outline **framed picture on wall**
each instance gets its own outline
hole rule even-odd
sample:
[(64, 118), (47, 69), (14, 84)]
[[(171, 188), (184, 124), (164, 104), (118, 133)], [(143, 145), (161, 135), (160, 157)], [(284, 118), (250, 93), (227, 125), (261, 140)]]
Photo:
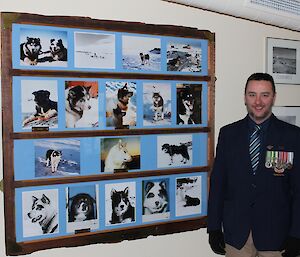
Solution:
[(300, 41), (284, 39), (268, 38), (266, 40), (266, 72), (272, 75), (274, 78), (275, 83), (286, 84), (300, 84), (300, 69), (299, 71), (300, 63)]
[(294, 125), (300, 126), (300, 106), (274, 106), (273, 108), (273, 112), (278, 119), (282, 120)]

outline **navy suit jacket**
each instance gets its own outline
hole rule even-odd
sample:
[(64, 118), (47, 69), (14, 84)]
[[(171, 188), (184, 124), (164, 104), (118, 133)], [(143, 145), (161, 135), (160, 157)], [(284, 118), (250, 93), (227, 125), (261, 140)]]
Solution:
[[(265, 138), (264, 143), (261, 147), (260, 163), (255, 176), (252, 172), (249, 153), (249, 140), (248, 117), (220, 129), (215, 160), (210, 178), (210, 189), (208, 207), (208, 232), (223, 229), (225, 242), (238, 249), (243, 247), (251, 231), (256, 248), (261, 251), (280, 250), (287, 236), (300, 237), (300, 128), (289, 124), (278, 119), (272, 114)], [(275, 176), (273, 168), (265, 168), (266, 149), (275, 151), (294, 152), (293, 168), (284, 171), (284, 176)]]

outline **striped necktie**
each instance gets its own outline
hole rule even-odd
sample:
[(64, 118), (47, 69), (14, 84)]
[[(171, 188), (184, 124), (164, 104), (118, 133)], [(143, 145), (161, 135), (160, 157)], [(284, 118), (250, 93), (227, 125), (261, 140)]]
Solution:
[(249, 150), (251, 162), (252, 170), (253, 168), (253, 173), (255, 174), (257, 168), (259, 163), (260, 147), (261, 142), (259, 134), (260, 129), (261, 129), (259, 125), (256, 125), (254, 131), (251, 135), (250, 137)]

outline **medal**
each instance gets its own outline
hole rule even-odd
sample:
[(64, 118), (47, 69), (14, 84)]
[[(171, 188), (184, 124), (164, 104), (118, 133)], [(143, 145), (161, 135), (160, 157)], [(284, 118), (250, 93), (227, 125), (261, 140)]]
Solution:
[(265, 167), (267, 168), (271, 168), (272, 166), (272, 151), (268, 151), (266, 152), (266, 156)]
[(271, 151), (270, 147), (269, 150), (266, 151), (265, 167), (269, 169), (272, 168), (274, 171), (274, 175), (279, 176), (284, 176), (284, 174), (283, 174), (286, 169), (291, 169), (293, 166), (293, 160), (294, 154), (293, 152), (277, 151)]

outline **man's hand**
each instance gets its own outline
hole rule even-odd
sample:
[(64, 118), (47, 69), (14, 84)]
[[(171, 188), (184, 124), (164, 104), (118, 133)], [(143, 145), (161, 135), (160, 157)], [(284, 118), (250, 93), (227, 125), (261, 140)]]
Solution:
[(220, 230), (216, 230), (214, 231), (210, 231), (209, 234), (209, 242), (210, 246), (214, 253), (222, 255), (225, 255), (225, 244), (223, 232)]
[(298, 238), (292, 237), (288, 237), (285, 243), (284, 247), (284, 251), (282, 255), (284, 257), (295, 257), (299, 256), (300, 252), (300, 239)]

